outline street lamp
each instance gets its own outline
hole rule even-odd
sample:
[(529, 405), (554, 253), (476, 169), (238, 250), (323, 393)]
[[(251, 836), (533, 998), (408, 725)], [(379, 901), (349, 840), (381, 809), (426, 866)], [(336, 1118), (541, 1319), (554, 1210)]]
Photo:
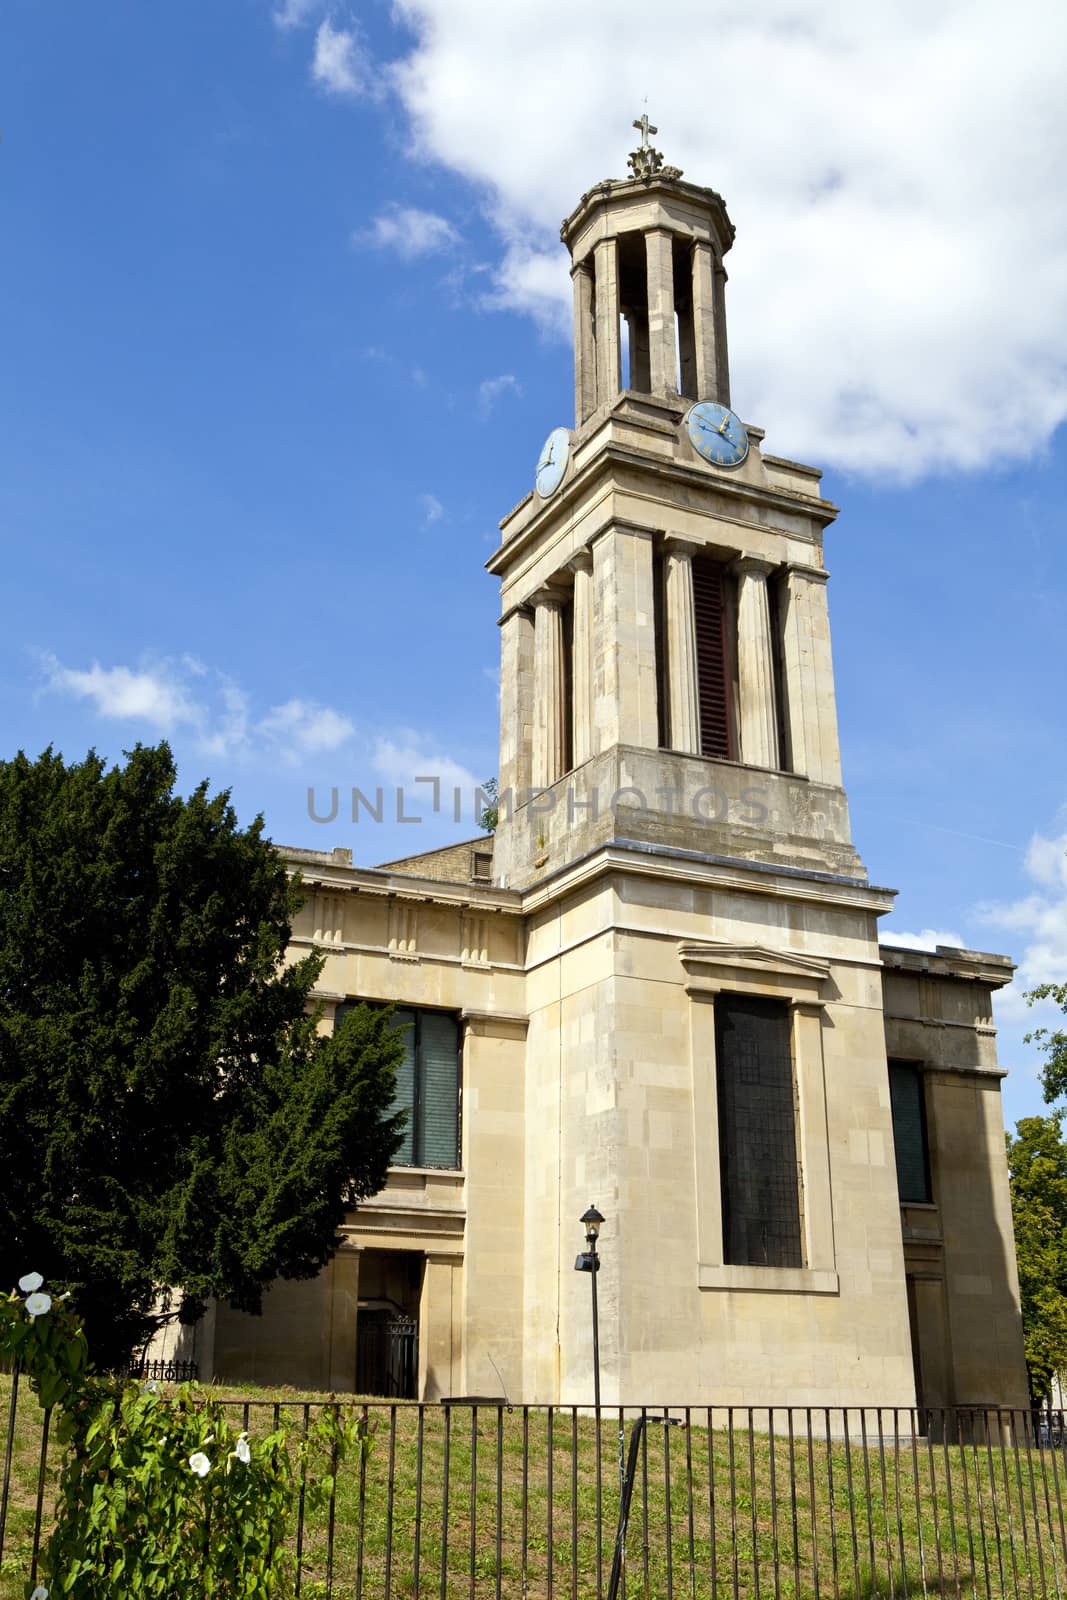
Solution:
[(585, 1228), (587, 1250), (579, 1254), (575, 1263), (575, 1271), (588, 1272), (591, 1276), (594, 1387), (594, 1405), (598, 1416), (600, 1408), (600, 1385), (597, 1274), (601, 1265), (597, 1252), (597, 1240), (600, 1228), (605, 1219), (592, 1204), (580, 1219)]

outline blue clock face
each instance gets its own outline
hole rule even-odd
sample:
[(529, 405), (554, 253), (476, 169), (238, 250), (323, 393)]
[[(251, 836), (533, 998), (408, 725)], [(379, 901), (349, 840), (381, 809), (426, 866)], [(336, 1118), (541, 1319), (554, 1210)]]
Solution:
[(569, 456), (570, 434), (568, 429), (559, 426), (550, 433), (542, 449), (535, 472), (535, 483), (538, 494), (543, 498), (548, 498), (559, 486), (565, 473)]
[(743, 462), (748, 452), (749, 442), (745, 428), (735, 414), (717, 402), (703, 401), (692, 406), (687, 415), (685, 424), (689, 438), (695, 450), (706, 460), (716, 465), (735, 468)]

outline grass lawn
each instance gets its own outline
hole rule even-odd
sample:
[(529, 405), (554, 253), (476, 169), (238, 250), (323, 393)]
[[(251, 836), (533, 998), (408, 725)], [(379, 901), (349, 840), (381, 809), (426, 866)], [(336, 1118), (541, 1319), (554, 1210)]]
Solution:
[[(693, 1412), (684, 1428), (651, 1416), (638, 1462), (626, 1547), (626, 1586), (629, 1596), (830, 1598), (846, 1600), (875, 1596), (1067, 1597), (1067, 1540), (1061, 1496), (1067, 1495), (1064, 1454), (1013, 1444), (996, 1431), (950, 1446), (895, 1431), (893, 1412), (866, 1413), (867, 1448), (854, 1413), (851, 1438), (841, 1437), (841, 1415), (808, 1414), (777, 1412), (771, 1435), (766, 1416), (718, 1412)], [(600, 1424), (600, 1471), (594, 1418), (564, 1410), (369, 1403), (372, 1445), (364, 1461), (350, 1460), (340, 1472), (334, 1506), (306, 1522), (301, 1536), (302, 1594), (316, 1600), (330, 1580), (338, 1600), (384, 1595), (588, 1597), (608, 1589), (619, 1503), (619, 1418), (605, 1411)], [(0, 1600), (23, 1595), (32, 1547), (41, 1438), (40, 1411), (29, 1392), (20, 1393)], [(272, 1427), (276, 1411), (289, 1415), (298, 1429), (323, 1401), (322, 1395), (226, 1388), (251, 1431)], [(11, 1380), (0, 1376), (0, 1455), (5, 1441)], [(44, 1528), (51, 1512), (54, 1480), (45, 1485)]]

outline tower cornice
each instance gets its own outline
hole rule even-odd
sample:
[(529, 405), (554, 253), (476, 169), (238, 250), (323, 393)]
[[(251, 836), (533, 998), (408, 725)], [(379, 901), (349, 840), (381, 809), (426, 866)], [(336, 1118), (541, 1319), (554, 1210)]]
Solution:
[(648, 209), (650, 203), (664, 214), (661, 224), (679, 233), (702, 237), (713, 233), (722, 255), (732, 247), (736, 232), (721, 195), (713, 189), (687, 182), (663, 172), (645, 178), (609, 179), (599, 183), (583, 194), (576, 207), (561, 223), (560, 238), (576, 258), (586, 255), (579, 245), (600, 213), (617, 212), (625, 225), (614, 230), (624, 231), (627, 214), (633, 214), (635, 228), (641, 226), (636, 214)]

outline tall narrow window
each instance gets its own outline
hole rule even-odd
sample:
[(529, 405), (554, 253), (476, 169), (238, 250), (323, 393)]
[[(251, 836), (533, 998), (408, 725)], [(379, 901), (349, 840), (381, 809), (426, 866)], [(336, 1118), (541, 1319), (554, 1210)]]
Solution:
[(932, 1197), (923, 1077), (921, 1070), (915, 1064), (890, 1061), (889, 1078), (894, 1144), (900, 1202), (929, 1203)]
[(801, 1268), (800, 1177), (797, 1154), (794, 1084), (788, 1005), (782, 1001), (723, 994), (715, 1002), (721, 1176), (725, 1264)]
[(705, 559), (694, 559), (692, 563), (701, 749), (704, 756), (732, 759), (735, 751), (731, 703), (727, 614), (726, 574), (721, 563)]
[[(403, 1029), (404, 1054), (396, 1072), (396, 1091), (390, 1114), (403, 1109), (409, 1115), (400, 1146), (392, 1158), (392, 1165), (456, 1169), (459, 1165), (460, 1036), (458, 1019), (451, 1013), (410, 1008), (396, 1008), (394, 1022)], [(335, 1015), (335, 1028), (350, 1005), (338, 1005)]]

